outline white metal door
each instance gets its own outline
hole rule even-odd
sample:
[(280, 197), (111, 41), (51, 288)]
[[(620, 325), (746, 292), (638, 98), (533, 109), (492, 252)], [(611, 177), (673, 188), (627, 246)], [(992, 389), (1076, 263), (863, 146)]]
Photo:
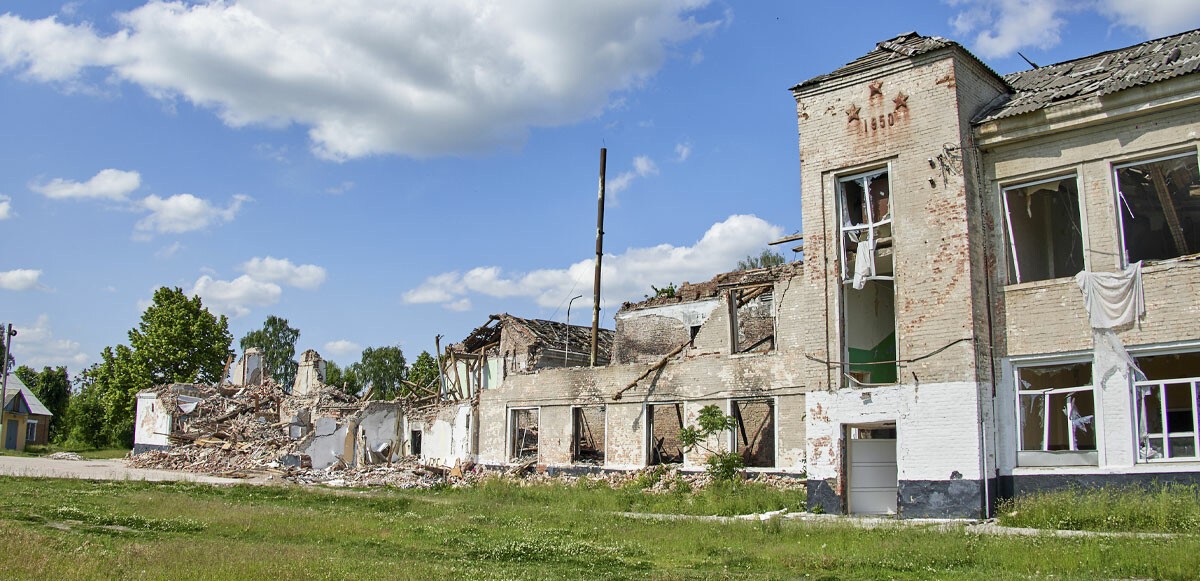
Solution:
[(848, 439), (848, 456), (848, 512), (852, 514), (895, 514), (897, 510), (898, 482), (897, 478), (896, 439)]

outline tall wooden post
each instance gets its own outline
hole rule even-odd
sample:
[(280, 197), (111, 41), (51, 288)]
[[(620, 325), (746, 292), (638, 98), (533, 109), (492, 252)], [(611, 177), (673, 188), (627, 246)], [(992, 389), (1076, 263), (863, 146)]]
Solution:
[(599, 189), (598, 200), (595, 264), (593, 303), (593, 314), (590, 351), (590, 366), (596, 366), (600, 305), (603, 232), (604, 203), (605, 195), (606, 148), (601, 148), (600, 155)]

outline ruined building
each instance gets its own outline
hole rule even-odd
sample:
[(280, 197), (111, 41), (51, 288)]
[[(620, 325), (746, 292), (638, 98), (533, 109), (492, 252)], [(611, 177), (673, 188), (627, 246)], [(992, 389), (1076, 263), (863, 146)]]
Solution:
[(1001, 497), (1058, 486), (1200, 481), (1200, 254), (1200, 74), (1200, 30), (1002, 77), (954, 41), (910, 33), (887, 40), (842, 68), (795, 85), (802, 178), (803, 263), (725, 275), (620, 309), (610, 359), (603, 367), (519, 365), (521, 350), (506, 349), (502, 338), (472, 336), (470, 351), (485, 353), (469, 403), (478, 413), (463, 455), (486, 465), (538, 464), (548, 470), (630, 469), (665, 462), (701, 469), (704, 453), (683, 453), (676, 434), (712, 403), (736, 418), (738, 427), (715, 444), (743, 454), (750, 471), (808, 474), (809, 504), (829, 512), (931, 516), (987, 516)]

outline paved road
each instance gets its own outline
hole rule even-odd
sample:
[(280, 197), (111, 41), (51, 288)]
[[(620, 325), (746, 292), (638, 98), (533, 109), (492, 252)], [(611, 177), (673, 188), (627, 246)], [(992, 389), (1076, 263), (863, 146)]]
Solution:
[(105, 460), (58, 460), (39, 457), (24, 457), (0, 456), (0, 475), (31, 477), (69, 478), (104, 480), (186, 481), (215, 484), (259, 483), (246, 479), (239, 479), (211, 476), (186, 472), (132, 468), (128, 467), (119, 459)]

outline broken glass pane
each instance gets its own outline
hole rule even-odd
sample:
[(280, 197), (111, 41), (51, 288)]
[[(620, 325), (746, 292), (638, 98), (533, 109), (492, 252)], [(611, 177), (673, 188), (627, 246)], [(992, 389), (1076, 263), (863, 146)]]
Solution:
[(1073, 276), (1083, 269), (1082, 233), (1077, 182), (1074, 175), (1064, 179), (1004, 189), (1008, 221), (1010, 281), (1017, 283)]
[(1200, 170), (1195, 152), (1181, 156), (1118, 167), (1116, 171), (1120, 198), (1121, 221), (1127, 262), (1162, 260), (1200, 252)]

